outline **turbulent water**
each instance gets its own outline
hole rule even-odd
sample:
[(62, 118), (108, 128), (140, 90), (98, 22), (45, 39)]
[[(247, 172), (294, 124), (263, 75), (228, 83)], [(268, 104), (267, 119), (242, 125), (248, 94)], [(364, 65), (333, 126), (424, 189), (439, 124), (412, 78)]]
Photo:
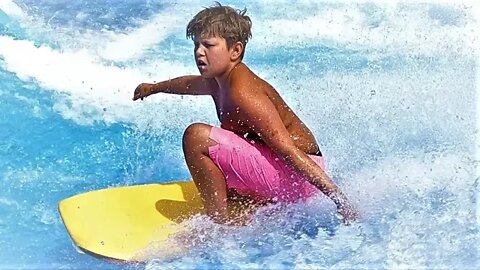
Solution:
[[(249, 227), (224, 228), (201, 216), (183, 224), (186, 233), (170, 240), (172, 245), (187, 245), (187, 251), (174, 257), (165, 257), (165, 248), (153, 244), (142, 253), (148, 263), (126, 267), (143, 269), (319, 269), (383, 268), (390, 269), (480, 268), (478, 220), (476, 206), (478, 132), (477, 109), (479, 26), (479, 5), (471, 1), (460, 3), (340, 3), (309, 1), (265, 1), (221, 2), (247, 11), (253, 22), (253, 38), (246, 48), (245, 63), (274, 86), (314, 133), (326, 158), (328, 172), (355, 203), (362, 217), (358, 223), (345, 227), (322, 210), (333, 206), (323, 199), (260, 210)], [(107, 269), (124, 267), (81, 254), (73, 247), (57, 212), (57, 201), (80, 192), (114, 186), (188, 179), (189, 175), (182, 155), (181, 138), (184, 128), (194, 121), (219, 124), (210, 98), (159, 94), (140, 102), (131, 102), (134, 88), (141, 82), (152, 82), (187, 74), (198, 74), (194, 64), (192, 42), (185, 39), (185, 27), (190, 18), (205, 6), (213, 4), (207, 1), (94, 0), (82, 1), (51, 0), (0, 0), (0, 268), (32, 268)]]

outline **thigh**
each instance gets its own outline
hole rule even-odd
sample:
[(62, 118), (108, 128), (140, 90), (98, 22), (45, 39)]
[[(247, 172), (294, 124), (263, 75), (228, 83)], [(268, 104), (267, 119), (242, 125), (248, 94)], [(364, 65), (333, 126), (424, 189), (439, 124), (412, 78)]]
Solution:
[(208, 156), (208, 148), (217, 144), (214, 140), (210, 139), (210, 134), (212, 126), (207, 124), (201, 123), (193, 123), (186, 128), (184, 132), (182, 142), (183, 140), (183, 147), (185, 154), (191, 154), (202, 153)]
[(220, 169), (224, 175), (228, 187), (233, 189), (241, 195), (253, 198), (258, 201), (268, 200), (275, 196), (271, 194), (279, 187), (278, 175), (279, 171), (275, 168), (275, 154), (269, 148), (262, 144), (244, 138), (232, 132), (215, 127), (213, 127), (210, 134), (210, 138), (219, 144), (209, 147), (209, 155), (214, 162)]
[[(225, 176), (227, 187), (233, 189), (240, 195), (252, 198), (258, 201), (295, 201), (302, 198), (310, 197), (316, 193), (317, 189), (294, 171), (270, 149), (266, 146), (246, 139), (231, 132), (213, 126), (210, 134), (210, 138), (219, 144), (209, 147), (209, 155)], [(323, 158), (319, 156), (310, 156), (320, 167), (324, 168)]]

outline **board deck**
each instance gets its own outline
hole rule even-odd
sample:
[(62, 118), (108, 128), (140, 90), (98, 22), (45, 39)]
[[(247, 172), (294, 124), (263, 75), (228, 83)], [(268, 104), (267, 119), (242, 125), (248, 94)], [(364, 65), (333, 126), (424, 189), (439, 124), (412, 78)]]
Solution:
[(59, 212), (69, 234), (76, 246), (90, 254), (101, 257), (124, 261), (137, 261), (136, 255), (151, 243), (164, 241), (177, 230), (174, 225), (196, 214), (204, 214), (202, 201), (192, 180), (163, 184), (152, 184), (131, 186), (110, 188), (83, 193), (63, 200), (59, 204)]

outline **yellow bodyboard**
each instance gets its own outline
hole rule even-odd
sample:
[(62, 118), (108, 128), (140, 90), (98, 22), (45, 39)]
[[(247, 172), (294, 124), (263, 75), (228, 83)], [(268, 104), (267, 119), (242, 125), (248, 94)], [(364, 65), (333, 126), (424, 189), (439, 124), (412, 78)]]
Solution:
[(136, 261), (136, 254), (146, 248), (150, 243), (163, 241), (176, 232), (174, 225), (196, 214), (203, 214), (203, 205), (193, 181), (186, 181), (163, 184), (152, 184), (111, 188), (84, 193), (62, 200), (59, 204), (59, 212), (66, 228), (75, 245), (90, 254), (102, 257), (125, 261)]

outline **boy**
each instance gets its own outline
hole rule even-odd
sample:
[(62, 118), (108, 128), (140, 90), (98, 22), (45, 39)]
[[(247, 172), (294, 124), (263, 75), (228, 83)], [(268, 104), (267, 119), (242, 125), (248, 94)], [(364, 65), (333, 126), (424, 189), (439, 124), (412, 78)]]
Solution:
[(245, 15), (246, 10), (240, 11), (217, 3), (215, 7), (206, 8), (193, 17), (187, 27), (187, 37), (194, 41), (194, 54), (196, 63), (201, 76), (184, 76), (154, 84), (142, 83), (135, 90), (133, 100), (142, 99), (158, 92), (175, 94), (210, 95), (214, 101), (221, 126), (215, 127), (200, 123), (191, 124), (185, 131), (183, 138), (183, 147), (186, 163), (203, 200), (207, 214), (215, 221), (221, 223), (230, 222), (232, 218), (227, 210), (229, 200), (241, 196), (259, 203), (280, 201), (291, 202), (310, 197), (319, 190), (332, 199), (346, 224), (355, 219), (356, 214), (343, 194), (335, 184), (324, 172), (323, 158), (313, 134), (283, 100), (273, 87), (253, 73), (242, 61), (246, 45), (251, 35), (251, 19)]

